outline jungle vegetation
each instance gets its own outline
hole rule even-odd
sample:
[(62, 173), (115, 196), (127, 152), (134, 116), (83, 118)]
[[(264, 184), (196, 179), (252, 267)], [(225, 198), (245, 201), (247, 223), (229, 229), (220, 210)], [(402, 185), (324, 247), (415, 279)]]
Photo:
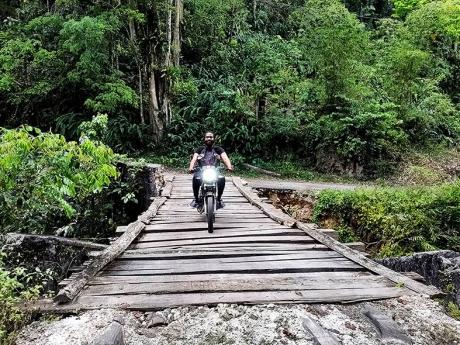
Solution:
[[(245, 161), (287, 169), (292, 176), (306, 177), (314, 173), (336, 173), (371, 178), (388, 176), (402, 163), (409, 151), (421, 153), (457, 149), (460, 135), (460, 0), (61, 0), (4, 0), (0, 2), (0, 234), (7, 232), (53, 233), (57, 227), (71, 221), (90, 222), (97, 219), (114, 226), (113, 194), (128, 202), (133, 194), (116, 169), (117, 154), (146, 155), (174, 163), (188, 157), (206, 130), (213, 130), (235, 163)], [(325, 192), (320, 195), (314, 213), (317, 221), (333, 218), (344, 233), (378, 242), (381, 256), (438, 248), (459, 249), (460, 185), (456, 181), (441, 186), (394, 188), (348, 192)], [(6, 267), (0, 255), (1, 297), (0, 341), (5, 341), (24, 319), (16, 305), (25, 290), (17, 278), (25, 273)], [(89, 226), (90, 231), (67, 234), (101, 236), (100, 226)], [(426, 172), (426, 180), (438, 180)]]

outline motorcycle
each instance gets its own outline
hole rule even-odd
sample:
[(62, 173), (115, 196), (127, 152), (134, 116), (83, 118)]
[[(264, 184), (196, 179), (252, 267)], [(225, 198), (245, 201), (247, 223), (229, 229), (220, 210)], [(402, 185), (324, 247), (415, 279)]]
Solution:
[(204, 166), (201, 170), (201, 186), (199, 192), (199, 205), (197, 209), (200, 214), (206, 213), (206, 217), (208, 226), (208, 232), (212, 233), (214, 229), (215, 217), (216, 205), (217, 183), (219, 174), (218, 169), (214, 166)]

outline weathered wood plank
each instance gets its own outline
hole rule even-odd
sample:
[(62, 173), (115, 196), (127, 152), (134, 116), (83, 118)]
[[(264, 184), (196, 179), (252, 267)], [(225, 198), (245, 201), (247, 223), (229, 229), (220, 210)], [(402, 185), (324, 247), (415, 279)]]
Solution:
[(299, 253), (303, 253), (307, 251), (301, 250), (259, 250), (245, 251), (241, 250), (237, 251), (233, 250), (210, 250), (200, 251), (196, 249), (187, 251), (161, 253), (155, 252), (146, 252), (136, 253), (136, 251), (126, 252), (119, 256), (116, 260), (129, 260), (133, 259), (142, 260), (166, 260), (178, 258), (189, 259), (217, 258), (238, 257), (249, 257), (267, 255), (277, 255)]
[[(203, 231), (207, 231), (207, 225), (203, 220), (203, 222), (162, 224), (150, 224), (147, 229), (144, 229), (143, 233), (146, 234), (172, 236), (176, 233), (185, 232), (198, 234)], [(214, 224), (216, 233), (223, 233), (229, 231), (254, 231), (252, 232), (267, 230), (286, 230), (290, 229), (276, 223), (247, 223), (249, 224), (241, 223), (227, 223), (216, 220), (216, 223)], [(122, 233), (125, 231), (126, 227), (118, 227), (116, 233)], [(300, 231), (301, 232), (295, 232), (299, 235), (304, 235), (304, 233)]]
[(332, 251), (308, 251), (304, 253), (293, 253), (273, 255), (249, 256), (228, 257), (210, 258), (202, 258), (192, 261), (188, 259), (174, 258), (169, 258), (168, 260), (148, 259), (139, 260), (134, 258), (129, 260), (117, 260), (112, 262), (108, 269), (115, 269), (123, 270), (132, 268), (135, 269), (146, 269), (164, 267), (172, 267), (180, 265), (201, 264), (237, 263), (250, 262), (266, 262), (270, 265), (272, 261), (278, 261), (306, 259), (329, 259), (344, 258), (340, 255)]
[(255, 243), (259, 244), (266, 243), (271, 243), (275, 244), (284, 243), (294, 244), (307, 243), (314, 243), (313, 239), (307, 236), (247, 236), (246, 237), (236, 238), (197, 239), (160, 241), (150, 241), (152, 240), (145, 241), (142, 239), (132, 245), (131, 249), (138, 248), (150, 248), (154, 247), (157, 248), (173, 246), (195, 245), (204, 244), (214, 245), (217, 244), (244, 243)]
[(410, 294), (409, 290), (399, 288), (388, 287), (384, 288), (329, 290), (308, 290), (284, 291), (228, 292), (187, 294), (177, 294), (155, 295), (150, 294), (125, 296), (126, 295), (116, 295), (108, 297), (104, 296), (79, 296), (75, 303), (68, 305), (56, 305), (46, 300), (35, 303), (33, 310), (41, 311), (68, 312), (84, 309), (117, 308), (142, 311), (153, 310), (191, 305), (215, 305), (221, 303), (257, 304), (264, 303), (319, 303), (354, 302), (392, 298)]
[(187, 251), (206, 250), (211, 250), (215, 249), (224, 250), (242, 250), (246, 251), (255, 250), (298, 250), (321, 249), (326, 249), (327, 247), (318, 243), (312, 244), (302, 244), (280, 243), (215, 243), (211, 244), (208, 243), (204, 244), (178, 245), (172, 245), (159, 248), (154, 247), (142, 248), (136, 248), (133, 244), (128, 251), (148, 251), (152, 252), (179, 251), (183, 252)]
[(358, 289), (363, 287), (370, 288), (394, 287), (394, 284), (385, 278), (377, 276), (361, 276), (363, 277), (343, 278), (326, 278), (320, 277), (316, 279), (301, 279), (293, 277), (278, 278), (272, 277), (264, 277), (261, 279), (253, 279), (235, 278), (231, 280), (198, 280), (182, 282), (144, 283), (120, 283), (89, 286), (85, 291), (84, 295), (101, 296), (115, 295), (122, 294), (126, 295), (139, 294), (163, 294), (174, 293), (197, 292), (256, 291), (281, 291), (304, 290), (317, 290)]
[(108, 275), (102, 276), (95, 276), (88, 285), (99, 285), (124, 283), (128, 284), (145, 283), (156, 283), (187, 282), (200, 281), (205, 279), (209, 281), (232, 281), (237, 279), (241, 279), (249, 281), (254, 280), (279, 279), (287, 279), (292, 278), (304, 280), (333, 279), (352, 279), (358, 277), (378, 277), (366, 271), (352, 271), (338, 272), (331, 271), (327, 272), (301, 272), (279, 273), (260, 273), (256, 274), (250, 273), (216, 273), (196, 274), (163, 275), (141, 276), (112, 276)]
[(373, 272), (386, 277), (394, 282), (398, 284), (402, 284), (406, 287), (416, 292), (432, 296), (440, 295), (442, 292), (433, 286), (428, 286), (413, 280), (399, 273), (385, 267), (366, 257), (361, 253), (345, 245), (318, 231), (314, 228), (306, 225), (301, 222), (297, 222), (296, 224), (298, 228), (306, 232), (310, 236), (335, 251), (341, 254), (345, 257)]
[(206, 273), (210, 272), (215, 273), (238, 272), (256, 273), (265, 272), (308, 272), (331, 271), (358, 271), (363, 270), (362, 267), (354, 263), (349, 260), (337, 258), (338, 259), (311, 259), (286, 261), (256, 262), (234, 263), (222, 263), (216, 264), (210, 263), (196, 264), (192, 263), (183, 265), (179, 267), (173, 266), (168, 268), (166, 264), (160, 266), (159, 264), (150, 269), (136, 269), (118, 270), (116, 266), (104, 270), (102, 275), (148, 275), (179, 274), (202, 273)]
[[(255, 214), (238, 214), (238, 217), (235, 217), (235, 215), (227, 214), (222, 214), (216, 213), (216, 219), (229, 220), (239, 221), (252, 220), (260, 220), (262, 219), (272, 223), (272, 220), (267, 218), (262, 212)], [(197, 213), (199, 212), (194, 212), (196, 213), (190, 215), (186, 214), (180, 214), (176, 213), (168, 215), (159, 215), (152, 220), (152, 224), (154, 224), (156, 220), (162, 221), (163, 220), (176, 220), (182, 222), (191, 219), (191, 221), (205, 219), (205, 216)]]
[[(226, 218), (220, 217), (216, 217), (216, 222), (220, 223), (233, 224), (239, 224), (243, 223), (250, 224), (254, 223), (269, 224), (274, 224), (274, 223), (271, 219), (263, 218), (232, 218), (228, 217)], [(157, 220), (153, 220), (149, 223), (152, 225), (156, 225), (161, 224), (165, 225), (170, 224), (178, 224), (186, 222), (189, 223), (201, 223), (206, 221), (205, 216), (196, 216), (198, 217), (182, 218), (177, 218), (173, 219), (169, 218), (165, 218)], [(281, 227), (285, 226), (275, 223)]]
[[(199, 239), (204, 238), (211, 239), (235, 237), (258, 236), (276, 236), (299, 235), (299, 230), (295, 231), (291, 231), (287, 229), (259, 229), (249, 228), (247, 229), (243, 228), (225, 229), (225, 228), (210, 234), (206, 231), (191, 231), (171, 232), (149, 233), (142, 234), (138, 241), (138, 242), (149, 241), (180, 240), (178, 239)], [(301, 233), (302, 236), (305, 233)]]
[[(199, 229), (207, 229), (207, 224), (204, 222), (199, 222), (195, 223), (183, 222), (185, 223), (170, 224), (166, 225), (160, 224), (152, 224), (146, 225), (145, 232), (153, 232), (156, 230), (169, 230), (167, 231), (176, 230)], [(246, 228), (259, 229), (282, 228), (283, 226), (275, 222), (268, 223), (264, 222), (258, 223), (248, 223), (250, 224), (242, 223), (232, 223), (234, 224), (219, 221), (219, 219), (216, 219), (215, 227), (216, 229), (221, 228), (225, 229), (234, 228)], [(301, 231), (299, 233), (303, 235), (305, 233)], [(290, 228), (284, 227), (287, 231)]]

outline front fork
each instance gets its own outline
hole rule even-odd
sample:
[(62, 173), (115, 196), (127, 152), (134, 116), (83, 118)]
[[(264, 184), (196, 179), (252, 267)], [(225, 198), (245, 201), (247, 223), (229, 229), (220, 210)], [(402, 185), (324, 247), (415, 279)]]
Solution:
[(215, 212), (216, 204), (216, 191), (217, 189), (216, 185), (206, 190), (206, 187), (202, 186), (201, 185), (199, 198), (200, 204), (197, 210), (201, 214), (206, 211), (206, 215), (208, 213), (207, 206), (207, 201), (208, 197), (212, 197), (214, 202), (212, 203), (214, 206), (214, 210)]

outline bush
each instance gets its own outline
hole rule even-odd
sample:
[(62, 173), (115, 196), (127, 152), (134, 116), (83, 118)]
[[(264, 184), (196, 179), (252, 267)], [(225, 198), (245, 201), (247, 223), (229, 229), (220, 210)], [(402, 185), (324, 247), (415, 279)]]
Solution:
[(29, 316), (25, 312), (20, 309), (19, 304), (38, 296), (40, 289), (36, 287), (25, 289), (23, 285), (18, 280), (18, 278), (15, 273), (6, 270), (3, 265), (3, 255), (0, 251), (0, 344), (12, 344), (13, 342), (14, 332), (24, 325)]
[(10, 231), (31, 233), (44, 233), (49, 225), (66, 221), (76, 214), (74, 204), (92, 194), (100, 191), (112, 181), (117, 175), (117, 171), (113, 163), (114, 155), (112, 150), (102, 144), (95, 143), (88, 139), (79, 144), (75, 142), (67, 142), (62, 136), (50, 133), (43, 133), (39, 130), (31, 127), (23, 127), (13, 130), (1, 129), (0, 134), (0, 229), (2, 233)]
[(324, 222), (333, 218), (337, 226), (350, 227), (363, 241), (377, 243), (377, 247), (381, 256), (401, 255), (409, 254), (413, 252), (433, 250), (438, 248), (460, 250), (460, 237), (458, 233), (460, 226), (460, 180), (456, 183), (424, 188), (369, 188), (352, 191), (325, 191), (320, 193), (314, 211), (314, 221)]

